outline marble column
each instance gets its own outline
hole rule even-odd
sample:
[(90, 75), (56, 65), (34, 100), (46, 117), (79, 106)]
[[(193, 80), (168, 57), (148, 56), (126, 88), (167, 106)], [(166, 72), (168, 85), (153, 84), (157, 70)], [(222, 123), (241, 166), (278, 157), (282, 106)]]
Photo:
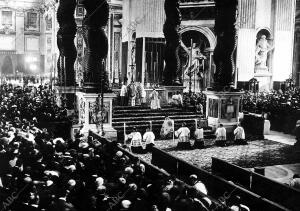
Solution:
[(59, 86), (75, 86), (75, 77), (74, 64), (76, 59), (77, 53), (76, 48), (74, 43), (74, 39), (76, 34), (76, 24), (75, 20), (74, 15), (76, 4), (76, 0), (71, 0), (67, 1), (63, 0), (59, 0), (59, 6), (57, 12), (57, 20), (59, 25), (59, 29), (57, 33), (57, 44), (59, 51), (59, 56), (57, 65)]
[(165, 9), (166, 19), (163, 27), (163, 31), (166, 41), (165, 57), (165, 61), (164, 78), (164, 85), (170, 86), (175, 85), (182, 85), (182, 81), (180, 69), (180, 61), (178, 52), (180, 47), (180, 38), (179, 29), (181, 22), (181, 15), (179, 7), (179, 0), (165, 0), (164, 9)]
[(83, 35), (86, 46), (86, 52), (84, 56), (84, 80), (83, 89), (87, 92), (99, 92), (102, 86), (102, 91), (105, 92), (109, 89), (107, 73), (105, 69), (105, 59), (107, 58), (108, 50), (108, 40), (104, 29), (107, 25), (109, 17), (109, 6), (106, 0), (96, 0), (92, 1), (86, 0), (82, 0), (81, 2), (86, 10), (86, 15), (83, 20)]
[(59, 0), (59, 4), (57, 12), (57, 21), (59, 25), (59, 29), (57, 33), (57, 44), (59, 51), (59, 55), (57, 63), (58, 80), (56, 89), (57, 89), (58, 96), (62, 102), (62, 106), (67, 108), (69, 110), (74, 110), (75, 106), (75, 95), (74, 88), (76, 84), (75, 79), (75, 73), (74, 66), (76, 59), (77, 55), (77, 51), (74, 42), (75, 37), (77, 29), (77, 26), (75, 21), (74, 14), (76, 6), (76, 0), (71, 0), (67, 1), (63, 0)]
[(216, 16), (215, 21), (215, 31), (217, 38), (217, 44), (214, 51), (214, 60), (216, 67), (216, 72), (214, 76), (214, 82), (215, 80), (214, 89), (217, 90), (222, 90), (233, 86), (234, 78), (235, 67), (234, 54), (237, 44), (237, 33), (236, 26), (238, 6), (238, 0), (216, 0), (215, 3)]

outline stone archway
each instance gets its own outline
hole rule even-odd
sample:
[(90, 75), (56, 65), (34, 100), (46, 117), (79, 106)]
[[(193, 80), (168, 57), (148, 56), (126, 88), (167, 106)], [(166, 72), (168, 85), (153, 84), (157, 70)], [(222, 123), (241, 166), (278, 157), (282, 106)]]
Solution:
[[(183, 79), (183, 83), (186, 88), (185, 91), (191, 90), (197, 92), (211, 86), (213, 75), (213, 64), (214, 62), (212, 58), (213, 52), (216, 45), (216, 38), (212, 31), (207, 27), (192, 26), (188, 26), (181, 29), (180, 33), (181, 35), (182, 45), (184, 45), (185, 50), (184, 55), (180, 55), (182, 75)], [(197, 51), (206, 58), (198, 63), (197, 73), (194, 73), (191, 78), (190, 73), (188, 73), (190, 64), (190, 57), (191, 41), (193, 44), (193, 49), (192, 54), (194, 53), (198, 54)], [(193, 61), (194, 56), (191, 57)], [(192, 87), (189, 85), (192, 84)]]
[(215, 36), (213, 32), (207, 27), (191, 26), (184, 26), (186, 27), (182, 27), (181, 31), (180, 29), (180, 34), (183, 34), (184, 32), (191, 31), (197, 31), (204, 35), (207, 39), (209, 42), (211, 50), (212, 49), (214, 49), (216, 45), (217, 41)]
[(254, 76), (259, 82), (259, 90), (262, 91), (268, 91), (271, 87), (272, 68), (273, 54), (273, 41), (272, 34), (270, 29), (266, 27), (262, 27), (264, 28), (258, 28), (256, 31), (256, 38), (255, 57)]
[[(267, 51), (265, 60), (265, 65), (264, 65), (266, 69), (265, 71), (270, 71), (271, 62), (273, 54), (272, 47), (273, 43), (272, 42), (273, 38), (272, 37), (271, 30), (267, 28), (258, 28), (256, 32), (256, 52), (260, 44), (261, 40), (262, 37), (265, 36), (265, 45), (270, 46), (268, 47), (264, 46), (264, 51)], [(256, 69), (257, 67), (258, 66), (258, 70), (260, 67), (261, 66), (255, 64)]]

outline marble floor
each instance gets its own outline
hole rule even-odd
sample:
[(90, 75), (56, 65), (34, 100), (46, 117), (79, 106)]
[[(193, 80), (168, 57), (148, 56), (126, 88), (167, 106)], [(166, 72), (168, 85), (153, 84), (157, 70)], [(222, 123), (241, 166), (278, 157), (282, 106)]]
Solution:
[(300, 163), (296, 163), (294, 164), (278, 165), (270, 166), (266, 166), (265, 169), (265, 176), (269, 178), (277, 181), (282, 183), (289, 184), (290, 181), (294, 174), (300, 174)]
[[(294, 174), (300, 174), (300, 163), (295, 163), (293, 164), (278, 165), (270, 166), (266, 166), (265, 169), (265, 176), (272, 179), (276, 180), (276, 181), (288, 184)], [(290, 145), (294, 145), (295, 141), (296, 143), (295, 136), (289, 134), (285, 134), (281, 132), (274, 131), (270, 131), (270, 134), (265, 136), (266, 139), (285, 144)]]
[(265, 139), (271, 140), (277, 142), (289, 145), (294, 145), (295, 141), (296, 143), (295, 136), (289, 134), (285, 134), (281, 132), (274, 131), (270, 131), (270, 134), (266, 135), (264, 135), (265, 137)]

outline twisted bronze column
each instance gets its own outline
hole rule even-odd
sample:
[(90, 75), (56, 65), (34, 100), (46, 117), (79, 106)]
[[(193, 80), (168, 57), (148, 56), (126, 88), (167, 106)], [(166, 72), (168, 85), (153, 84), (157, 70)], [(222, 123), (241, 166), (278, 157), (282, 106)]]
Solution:
[(75, 48), (74, 40), (76, 33), (76, 23), (74, 18), (74, 14), (76, 6), (76, 0), (59, 0), (59, 5), (57, 13), (57, 20), (59, 25), (59, 29), (57, 33), (57, 44), (60, 54), (57, 62), (58, 76), (59, 81), (57, 85), (62, 86), (75, 86), (75, 76), (74, 65), (77, 55), (76, 46)]
[(165, 0), (164, 8), (166, 16), (166, 20), (164, 24), (163, 30), (166, 42), (165, 55), (165, 60), (164, 79), (164, 85), (170, 86), (171, 85), (182, 85), (181, 71), (180, 66), (179, 50), (180, 46), (180, 37), (179, 32), (181, 21), (181, 14), (179, 8), (179, 4), (180, 0)]
[(84, 87), (87, 91), (98, 92), (101, 88), (104, 93), (109, 89), (108, 80), (105, 68), (105, 60), (107, 56), (108, 52), (108, 40), (104, 28), (107, 25), (109, 17), (109, 6), (106, 0), (83, 0), (81, 1), (87, 13), (83, 21), (83, 35), (86, 46), (86, 51), (84, 57), (83, 70), (84, 68)]
[(219, 90), (226, 88), (232, 87), (234, 82), (235, 65), (234, 54), (236, 49), (237, 41), (237, 34), (236, 25), (238, 8), (238, 0), (215, 0), (215, 8), (216, 12), (215, 23), (215, 31), (217, 38), (217, 44), (214, 50), (214, 56), (213, 56), (216, 67), (216, 71), (214, 77), (214, 89)]

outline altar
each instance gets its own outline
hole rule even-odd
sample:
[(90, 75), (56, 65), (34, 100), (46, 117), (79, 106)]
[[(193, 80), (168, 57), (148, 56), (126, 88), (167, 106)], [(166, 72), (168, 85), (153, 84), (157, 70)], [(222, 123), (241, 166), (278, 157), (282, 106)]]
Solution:
[(206, 91), (205, 93), (207, 97), (206, 106), (206, 115), (208, 119), (208, 125), (213, 128), (214, 131), (219, 125), (219, 124), (223, 124), (226, 129), (227, 132), (232, 132), (237, 124), (239, 123), (239, 116), (240, 100), (243, 93), (244, 92), (222, 92), (210, 91)]

